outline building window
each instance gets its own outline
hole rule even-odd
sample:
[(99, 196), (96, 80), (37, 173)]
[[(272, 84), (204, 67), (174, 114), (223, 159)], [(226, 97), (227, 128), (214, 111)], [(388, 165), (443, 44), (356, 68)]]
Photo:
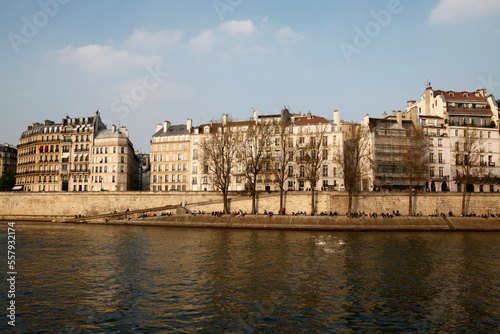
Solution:
[(328, 177), (328, 165), (323, 165), (322, 169), (322, 173), (323, 177)]
[(304, 178), (305, 176), (305, 168), (304, 166), (300, 166), (299, 169), (299, 177)]
[(293, 166), (288, 166), (288, 177), (293, 177)]
[[(323, 151), (323, 160), (327, 160), (328, 158), (328, 151), (329, 150), (325, 149)], [(323, 137), (326, 138), (328, 137)]]

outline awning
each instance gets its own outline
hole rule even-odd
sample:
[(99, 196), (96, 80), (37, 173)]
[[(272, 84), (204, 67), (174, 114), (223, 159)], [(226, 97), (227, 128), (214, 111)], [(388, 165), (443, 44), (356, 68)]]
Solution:
[(39, 151), (43, 151), (43, 145), (39, 147)]
[(23, 185), (15, 185), (12, 189), (12, 191), (21, 191), (23, 187)]
[(49, 147), (48, 146), (47, 144), (45, 147), (45, 151), (47, 152)]
[(68, 158), (69, 157), (69, 153), (62, 153), (62, 158)]

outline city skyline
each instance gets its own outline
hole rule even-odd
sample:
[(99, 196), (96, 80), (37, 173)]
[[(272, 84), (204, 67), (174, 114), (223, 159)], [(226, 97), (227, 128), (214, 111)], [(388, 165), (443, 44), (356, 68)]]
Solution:
[(494, 60), (500, 46), (490, 43), (500, 35), (500, 1), (488, 0), (474, 2), (445, 0), (432, 2), (382, 1), (347, 3), (340, 2), (266, 1), (179, 1), (138, 3), (126, 1), (116, 2), (46, 0), (38, 2), (22, 1), (0, 3), (0, 26), (3, 36), (0, 52), (2, 79), (0, 141), (16, 145), (27, 125), (47, 119), (57, 121), (66, 116), (79, 117), (92, 114), (98, 109), (109, 129), (113, 124), (126, 126), (136, 149), (145, 153), (149, 152), (149, 142), (157, 124), (167, 120), (174, 124), (184, 124), (189, 117), (198, 125), (227, 114), (236, 119), (247, 119), (254, 108), (263, 114), (278, 113), (285, 104), (294, 113), (311, 113), (328, 118), (337, 108), (345, 121), (360, 121), (366, 113), (376, 117), (390, 111), (404, 109), (408, 100), (418, 100), (429, 80), (434, 89), (468, 91), (484, 88), (496, 97), (500, 96), (500, 72)]

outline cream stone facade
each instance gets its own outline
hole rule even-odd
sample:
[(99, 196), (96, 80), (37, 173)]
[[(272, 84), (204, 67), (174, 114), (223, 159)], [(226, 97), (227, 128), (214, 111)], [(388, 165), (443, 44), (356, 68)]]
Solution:
[[(500, 160), (499, 109), (493, 95), (487, 95), (486, 89), (479, 89), (473, 92), (461, 91), (463, 92), (434, 90), (429, 85), (419, 101), (410, 100), (404, 112), (414, 114), (417, 121), (432, 138), (431, 154), (430, 158), (431, 162), (429, 173), (430, 178), (426, 188), (432, 191), (459, 191), (461, 186), (454, 181), (454, 171), (456, 167), (454, 148), (463, 136), (467, 127), (472, 127), (478, 130), (484, 142), (483, 147), (484, 153), (481, 158), (481, 164), (484, 168), (483, 173), (500, 176)], [(491, 192), (500, 190), (500, 186), (496, 184), (470, 184), (470, 188), (476, 192)]]
[[(286, 123), (288, 134), (286, 138), (289, 149), (289, 160), (286, 167), (286, 180), (284, 186), (287, 191), (304, 191), (310, 189), (311, 185), (306, 176), (305, 149), (311, 149), (311, 144), (320, 141), (317, 146), (318, 152), (314, 150), (308, 153), (318, 154), (321, 161), (318, 172), (319, 178), (316, 186), (317, 190), (344, 190), (342, 168), (334, 163), (333, 155), (338, 153), (337, 145), (342, 142), (342, 132), (340, 126), (340, 114), (338, 110), (333, 113), (333, 120), (328, 120), (323, 117), (313, 115), (309, 112), (305, 115), (291, 114), (287, 109), (283, 109), (281, 114), (269, 115), (259, 115), (258, 111), (254, 111), (253, 117), (249, 120), (241, 121), (228, 121), (228, 115), (224, 115), (221, 123), (208, 123), (193, 128), (190, 141), (191, 148), (190, 157), (190, 172), (191, 186), (190, 190), (197, 191), (214, 191), (215, 187), (208, 172), (208, 167), (203, 165), (202, 156), (202, 143), (211, 135), (219, 131), (222, 125), (229, 127), (241, 135), (243, 145), (248, 141), (247, 130), (252, 124), (267, 123), (273, 133), (264, 137), (265, 163), (261, 173), (257, 176), (256, 191), (276, 191), (280, 189), (274, 179), (274, 171), (281, 169), (280, 162), (281, 152), (279, 136), (273, 128), (283, 121)], [(249, 190), (250, 185), (245, 174), (245, 161), (236, 159), (231, 171), (232, 175), (229, 190), (234, 191), (240, 191)]]
[[(21, 136), (18, 147), (18, 157), (16, 179), (16, 184), (23, 187), (23, 191), (89, 191), (97, 188), (95, 182), (96, 176), (92, 175), (93, 148), (97, 134), (106, 129), (106, 125), (102, 122), (98, 111), (94, 116), (73, 118), (67, 117), (62, 119), (61, 123), (57, 123), (47, 120), (43, 123), (33, 123)], [(127, 185), (122, 190), (134, 190), (133, 177), (127, 176)], [(131, 152), (127, 150), (129, 157), (128, 162), (133, 160), (133, 147)], [(122, 188), (120, 184), (118, 190)]]
[(139, 171), (140, 163), (136, 155), (132, 144), (129, 139), (129, 131), (124, 127), (117, 129), (114, 124), (111, 129), (103, 130), (99, 131), (95, 137), (92, 150), (91, 170), (90, 183), (91, 181), (90, 191), (123, 191), (138, 190), (139, 179), (140, 175)]
[(150, 161), (151, 165), (150, 190), (155, 191), (185, 191), (191, 189), (189, 182), (190, 148), (190, 139), (192, 127), (192, 122), (189, 118), (185, 125), (172, 125), (167, 120), (163, 124), (158, 124), (156, 131), (151, 141), (151, 152)]

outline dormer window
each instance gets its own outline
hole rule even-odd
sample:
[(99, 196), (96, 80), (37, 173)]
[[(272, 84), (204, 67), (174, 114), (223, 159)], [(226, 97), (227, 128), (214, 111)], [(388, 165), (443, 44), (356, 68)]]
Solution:
[(452, 92), (449, 93), (450, 97), (454, 97), (454, 93)]
[(468, 93), (465, 93), (463, 94), (466, 99), (468, 97)]
[(475, 94), (475, 97), (479, 97), (479, 93), (477, 91)]

